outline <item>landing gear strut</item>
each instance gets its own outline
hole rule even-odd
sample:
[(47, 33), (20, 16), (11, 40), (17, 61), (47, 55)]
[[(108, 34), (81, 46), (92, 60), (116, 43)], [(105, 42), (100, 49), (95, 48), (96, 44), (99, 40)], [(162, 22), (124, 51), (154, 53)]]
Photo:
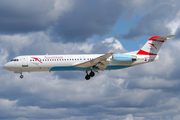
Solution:
[(92, 78), (95, 74), (91, 69), (91, 71), (88, 75), (88, 72), (86, 70), (87, 75), (85, 77), (86, 80), (89, 80), (91, 76)]

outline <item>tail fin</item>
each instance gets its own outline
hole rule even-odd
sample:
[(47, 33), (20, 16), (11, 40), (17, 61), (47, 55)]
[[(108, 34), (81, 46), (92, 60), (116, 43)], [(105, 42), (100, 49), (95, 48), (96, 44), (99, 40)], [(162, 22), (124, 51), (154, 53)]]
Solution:
[(175, 36), (177, 35), (170, 35), (168, 36), (163, 37), (159, 36), (155, 36), (150, 38), (146, 43), (137, 53), (137, 55), (157, 55), (158, 52), (164, 42), (167, 42), (165, 41), (171, 37)]

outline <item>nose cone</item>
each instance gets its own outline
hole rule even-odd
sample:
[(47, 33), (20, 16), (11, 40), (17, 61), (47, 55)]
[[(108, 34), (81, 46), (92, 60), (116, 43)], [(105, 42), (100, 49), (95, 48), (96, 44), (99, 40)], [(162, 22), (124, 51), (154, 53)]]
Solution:
[(6, 70), (9, 70), (10, 68), (10, 67), (9, 63), (7, 63), (2, 67)]

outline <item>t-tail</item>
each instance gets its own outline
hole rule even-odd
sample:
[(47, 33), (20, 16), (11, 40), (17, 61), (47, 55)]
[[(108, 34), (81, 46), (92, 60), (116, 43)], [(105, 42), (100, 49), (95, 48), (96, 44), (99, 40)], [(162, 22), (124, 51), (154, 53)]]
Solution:
[(166, 42), (166, 39), (167, 41), (170, 37), (177, 36), (175, 35), (170, 35), (168, 36), (163, 37), (159, 36), (155, 36), (150, 38), (146, 43), (137, 53), (137, 55), (157, 55), (158, 52), (164, 42)]

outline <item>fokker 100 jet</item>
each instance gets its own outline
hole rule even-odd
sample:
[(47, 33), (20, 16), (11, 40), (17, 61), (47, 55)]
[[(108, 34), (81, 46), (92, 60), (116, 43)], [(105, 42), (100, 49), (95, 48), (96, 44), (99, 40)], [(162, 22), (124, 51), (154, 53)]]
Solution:
[(154, 61), (159, 59), (159, 57), (157, 54), (160, 48), (164, 42), (171, 37), (176, 36), (174, 35), (170, 35), (165, 37), (157, 36), (151, 37), (139, 51), (135, 51), (122, 54), (109, 53), (105, 54), (86, 54), (66, 55), (31, 55), (19, 56), (14, 58), (9, 62), (4, 65), (3, 68), (10, 71), (14, 71), (14, 73), (20, 73), (20, 78), (24, 78), (23, 77), (22, 73), (25, 72), (48, 71), (73, 71), (75, 70), (87, 72), (86, 73), (85, 79), (88, 80), (95, 75), (95, 72), (107, 70), (114, 70), (121, 69), (129, 67), (146, 63)]

